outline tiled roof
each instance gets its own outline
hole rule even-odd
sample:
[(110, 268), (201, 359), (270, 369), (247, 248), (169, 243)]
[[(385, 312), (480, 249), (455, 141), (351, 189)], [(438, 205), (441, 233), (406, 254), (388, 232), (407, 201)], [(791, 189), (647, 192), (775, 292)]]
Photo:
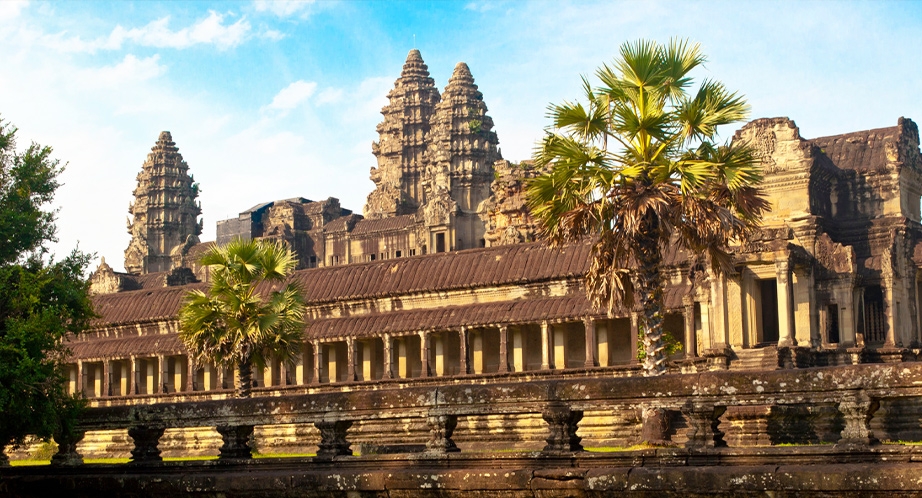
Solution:
[(68, 342), (68, 345), (72, 352), (71, 360), (81, 360), (107, 358), (127, 358), (133, 355), (138, 357), (153, 356), (160, 354), (174, 354), (185, 350), (176, 334), (160, 334), (156, 335), (136, 336), (97, 340), (77, 341)]
[(303, 270), (295, 273), (293, 280), (301, 285), (305, 299), (311, 303), (328, 302), (345, 299), (364, 298), (421, 292), (491, 286), (581, 276), (589, 267), (590, 244), (583, 243), (552, 248), (540, 242), (393, 259), (376, 262)]
[(355, 225), (352, 231), (353, 235), (361, 235), (396, 230), (403, 230), (412, 227), (415, 223), (415, 215), (403, 215), (376, 219), (361, 219)]
[(379, 336), (384, 333), (410, 333), (451, 329), (456, 329), (462, 326), (472, 327), (487, 326), (498, 324), (537, 323), (543, 320), (561, 320), (578, 319), (590, 313), (589, 305), (584, 295), (580, 293), (572, 296), (538, 299), (530, 299), (439, 308), (379, 313), (358, 316), (313, 320), (306, 327), (307, 339), (314, 339)]
[(101, 316), (97, 321), (97, 325), (108, 324), (126, 324), (171, 319), (175, 317), (181, 304), (182, 299), (186, 292), (192, 289), (206, 289), (206, 284), (199, 283), (183, 286), (140, 290), (93, 296), (93, 301), (96, 312)]

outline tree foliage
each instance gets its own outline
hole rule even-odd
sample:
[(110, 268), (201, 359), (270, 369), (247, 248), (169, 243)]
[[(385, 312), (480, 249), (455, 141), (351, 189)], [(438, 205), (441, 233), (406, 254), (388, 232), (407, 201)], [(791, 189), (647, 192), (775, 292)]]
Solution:
[(197, 361), (229, 367), (236, 365), (238, 376), (237, 383), (238, 397), (249, 397), (251, 385), (251, 369), (253, 365), (262, 368), (273, 358), (289, 362), (299, 354), (304, 328), (304, 307), (299, 289), (292, 283), (285, 284), (280, 290), (270, 290), (271, 284), (282, 285), (298, 263), (288, 247), (279, 242), (237, 239), (223, 246), (213, 245), (200, 262), (209, 267), (210, 287), (207, 292), (196, 290), (187, 294), (179, 314), (181, 328), (180, 338)]
[(57, 178), (63, 169), (56, 160), (51, 159), (52, 149), (32, 143), (24, 152), (16, 152), (15, 134), (17, 130), (0, 120), (0, 414), (0, 447), (13, 443), (21, 443), (29, 434), (46, 438), (59, 431), (69, 431), (82, 403), (66, 392), (63, 364), (67, 351), (63, 341), (68, 334), (77, 334), (86, 329), (94, 315), (88, 293), (88, 282), (83, 276), (91, 257), (76, 250), (57, 263), (48, 253), (47, 243), (55, 240), (54, 212), (46, 209), (59, 185)]
[(730, 242), (745, 238), (757, 225), (768, 205), (757, 186), (761, 180), (760, 163), (746, 143), (718, 143), (717, 127), (746, 119), (749, 110), (742, 96), (730, 91), (717, 81), (704, 80), (695, 91), (690, 73), (706, 61), (698, 46), (676, 39), (665, 45), (643, 40), (622, 45), (619, 57), (595, 71), (600, 86), (594, 87), (583, 77), (584, 100), (548, 106), (553, 124), (534, 154), (537, 166), (551, 168), (550, 172), (530, 182), (528, 193), (532, 213), (543, 223), (545, 237), (556, 243), (594, 237), (593, 258), (586, 279), (587, 294), (595, 306), (609, 311), (633, 308), (636, 294), (644, 313), (641, 318), (646, 354), (643, 367), (648, 376), (665, 372), (662, 332), (664, 303), (661, 270), (668, 247), (683, 247), (692, 256), (691, 268), (707, 268), (718, 274), (730, 266)]

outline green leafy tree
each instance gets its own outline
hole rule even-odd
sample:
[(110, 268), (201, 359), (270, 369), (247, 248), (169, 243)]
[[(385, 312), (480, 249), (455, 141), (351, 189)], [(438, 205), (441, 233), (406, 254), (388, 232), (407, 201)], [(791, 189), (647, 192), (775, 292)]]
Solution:
[(63, 169), (51, 156), (52, 149), (32, 143), (24, 152), (16, 152), (15, 136), (17, 129), (0, 120), (0, 414), (0, 447), (22, 443), (27, 434), (47, 438), (55, 433), (70, 432), (83, 401), (66, 393), (64, 361), (68, 352), (63, 340), (69, 334), (77, 334), (86, 329), (94, 315), (88, 293), (89, 283), (83, 276), (91, 257), (76, 250), (62, 260), (55, 262), (46, 245), (55, 240), (55, 213), (45, 209), (60, 184), (57, 179)]
[(660, 375), (666, 371), (663, 339), (664, 285), (661, 273), (666, 247), (684, 247), (693, 258), (691, 268), (710, 268), (716, 275), (730, 266), (730, 242), (743, 239), (756, 227), (768, 205), (758, 188), (762, 169), (752, 150), (744, 143), (717, 144), (717, 127), (746, 119), (749, 110), (743, 98), (718, 82), (705, 79), (694, 92), (690, 72), (706, 61), (698, 46), (674, 39), (667, 46), (646, 40), (623, 44), (618, 58), (595, 72), (601, 84), (595, 88), (583, 77), (584, 101), (548, 106), (553, 124), (535, 152), (536, 165), (551, 168), (549, 173), (532, 181), (527, 189), (532, 213), (542, 222), (545, 234), (554, 244), (594, 237), (592, 259), (586, 279), (586, 293), (596, 307), (609, 310), (633, 307), (636, 293), (642, 306), (641, 326), (643, 333), (645, 375)]
[(224, 367), (237, 366), (236, 388), (238, 397), (249, 397), (252, 385), (252, 366), (263, 368), (273, 356), (283, 361), (291, 361), (300, 351), (304, 326), (304, 306), (298, 287), (290, 282), (279, 290), (271, 290), (272, 284), (282, 285), (298, 263), (288, 247), (278, 242), (237, 239), (223, 246), (214, 245), (201, 259), (201, 263), (209, 267), (210, 287), (207, 292), (196, 290), (187, 294), (179, 314), (181, 328), (180, 338), (198, 362), (211, 362)]

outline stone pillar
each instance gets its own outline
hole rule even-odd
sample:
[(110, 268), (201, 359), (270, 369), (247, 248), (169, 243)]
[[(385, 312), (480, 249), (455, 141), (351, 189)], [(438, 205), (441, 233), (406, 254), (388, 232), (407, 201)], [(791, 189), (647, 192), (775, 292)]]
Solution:
[(794, 338), (794, 324), (792, 318), (790, 275), (790, 266), (786, 255), (781, 260), (777, 255), (775, 263), (776, 267), (779, 334), (779, 340), (778, 345), (782, 347), (787, 347), (796, 346), (797, 344)]
[(156, 394), (158, 390), (157, 387), (158, 383), (157, 374), (158, 369), (155, 365), (155, 362), (160, 360), (152, 357), (145, 360), (146, 371), (145, 388), (148, 395)]
[(803, 346), (808, 346), (820, 343), (818, 327), (815, 318), (818, 316), (814, 301), (814, 294), (813, 275), (806, 269), (795, 269), (792, 273), (792, 288), (794, 312), (794, 334), (796, 343)]
[(133, 439), (134, 445), (131, 451), (131, 463), (140, 464), (148, 464), (162, 461), (161, 454), (159, 447), (159, 440), (162, 436), (165, 429), (163, 426), (154, 425), (152, 426), (133, 426), (128, 428), (128, 435)]
[(459, 333), (460, 343), (460, 374), (465, 375), (470, 373), (468, 351), (468, 331), (466, 327), (462, 326)]
[(637, 356), (639, 340), (639, 314), (636, 312), (630, 312), (630, 348), (631, 358), (630, 363), (634, 365), (639, 363)]
[(225, 376), (225, 367), (215, 365), (215, 383), (216, 389), (222, 390), (226, 389)]
[(401, 337), (397, 339), (397, 362), (398, 378), (405, 379), (410, 376), (410, 366), (408, 361), (407, 342), (407, 337)]
[(267, 359), (266, 364), (263, 369), (262, 374), (262, 387), (269, 387), (274, 385), (274, 381), (273, 377), (275, 360), (271, 357)]
[(347, 350), (347, 381), (352, 382), (356, 381), (355, 364), (355, 343), (354, 338), (350, 337), (346, 340)]
[(361, 342), (362, 348), (362, 366), (363, 380), (369, 381), (374, 379), (375, 357), (375, 346), (373, 341)]
[(461, 452), (451, 438), (457, 425), (457, 417), (454, 415), (434, 415), (430, 414), (427, 418), (427, 424), (430, 430), (430, 439), (426, 445), (427, 449), (425, 454), (434, 455), (443, 455), (449, 453)]
[(443, 336), (440, 334), (433, 338), (434, 344), (435, 374), (435, 375), (440, 377), (445, 375), (445, 342)]
[(598, 366), (596, 355), (596, 332), (595, 321), (589, 317), (583, 319), (585, 338), (585, 359), (584, 366), (588, 368)]
[(335, 343), (329, 343), (323, 347), (325, 348), (326, 363), (328, 374), (328, 379), (329, 383), (334, 383), (339, 382), (338, 371), (339, 364), (338, 363), (338, 356)]
[(172, 359), (174, 369), (173, 374), (173, 378), (172, 391), (177, 393), (183, 391), (183, 381), (182, 377), (185, 369), (184, 366), (183, 357), (178, 356), (174, 356)]
[(322, 354), (321, 345), (319, 341), (316, 340), (312, 342), (313, 356), (313, 373), (312, 384), (319, 384), (321, 377), (321, 368)]
[(112, 385), (112, 381), (111, 360), (104, 359), (102, 362), (101, 372), (102, 376), (101, 396), (107, 397), (112, 395), (111, 387)]
[(885, 349), (891, 349), (901, 345), (896, 332), (899, 326), (897, 318), (898, 310), (894, 298), (894, 282), (892, 278), (884, 278), (882, 282), (882, 288), (884, 296), (885, 319), (886, 325), (885, 341), (883, 345)]
[(419, 332), (420, 342), (420, 360), (421, 364), (420, 377), (426, 377), (430, 376), (429, 353), (429, 334), (425, 331)]
[(599, 327), (598, 323), (594, 325), (596, 332), (597, 361), (599, 366), (610, 366), (610, 360), (609, 356), (610, 352), (608, 330), (608, 322)]
[(170, 393), (169, 384), (168, 356), (158, 355), (157, 357), (159, 377), (158, 379), (159, 391), (160, 393), (165, 394)]
[(524, 345), (525, 333), (521, 328), (517, 328), (513, 333), (513, 360), (512, 364), (514, 371), (519, 372), (525, 371), (526, 364), (525, 349)]
[(389, 334), (384, 334), (384, 352), (383, 350), (384, 357), (384, 370), (383, 375), (385, 379), (390, 379), (394, 378), (393, 370), (392, 361), (393, 356), (392, 349), (393, 340)]
[(549, 326), (548, 322), (545, 320), (541, 322), (541, 332), (542, 354), (541, 370), (547, 370), (551, 369), (550, 358), (550, 346)]
[(684, 313), (685, 355), (686, 358), (693, 358), (697, 356), (697, 347), (695, 334), (694, 303), (688, 295), (683, 301), (684, 309)]
[(858, 450), (866, 450), (869, 446), (879, 444), (879, 440), (871, 433), (870, 423), (879, 406), (879, 400), (870, 398), (865, 392), (861, 391), (853, 395), (847, 397), (838, 404), (838, 410), (842, 413), (844, 420), (844, 427), (841, 433), (841, 437), (835, 448), (849, 451)]
[(548, 435), (546, 439), (546, 444), (541, 453), (556, 453), (585, 451), (580, 443), (581, 437), (577, 436), (578, 424), (583, 416), (583, 412), (571, 410), (566, 404), (556, 401), (551, 401), (542, 412), (542, 417), (548, 425)]
[(698, 401), (689, 401), (682, 407), (682, 412), (686, 419), (688, 427), (687, 435), (688, 439), (684, 446), (688, 448), (713, 448), (717, 446), (724, 446), (722, 434), (717, 428), (720, 416), (725, 411), (725, 407), (718, 407), (710, 403)]
[(350, 448), (351, 444), (346, 439), (348, 429), (352, 426), (353, 421), (323, 421), (314, 423), (315, 427), (320, 431), (321, 439), (317, 454), (317, 458), (330, 458), (338, 456), (350, 456), (354, 454)]
[(499, 355), (499, 362), (498, 373), (505, 373), (509, 371), (508, 350), (508, 328), (505, 324), (498, 327), (499, 331), (500, 346)]
[(471, 355), (472, 363), (472, 373), (476, 374), (480, 374), (484, 373), (484, 362), (483, 339), (483, 330), (475, 330), (472, 334), (472, 351)]
[(214, 378), (214, 368), (211, 362), (203, 364), (203, 379), (202, 386), (200, 386), (201, 391), (206, 391), (211, 390), (213, 385), (215, 385)]
[(125, 394), (139, 394), (139, 373), (137, 359), (133, 354), (129, 359), (129, 382), (128, 389)]
[(130, 388), (130, 367), (128, 361), (120, 362), (119, 369), (119, 392), (121, 396), (126, 396), (131, 393)]
[(53, 436), (54, 441), (58, 444), (58, 452), (52, 456), (50, 464), (54, 466), (78, 466), (84, 463), (82, 456), (77, 451), (77, 445), (84, 438), (85, 432), (76, 430), (71, 432), (56, 432)]
[(85, 396), (85, 388), (86, 374), (82, 360), (77, 360), (77, 392)]
[(295, 374), (294, 383), (297, 385), (302, 385), (306, 384), (305, 377), (306, 372), (305, 363), (305, 358), (306, 354), (302, 348), (302, 352), (296, 358), (294, 364), (294, 376)]
[(186, 374), (185, 391), (191, 392), (195, 390), (196, 372), (196, 364), (192, 357), (187, 356), (185, 357)]
[(567, 331), (564, 324), (560, 324), (556, 326), (552, 326), (553, 350), (553, 363), (552, 368), (560, 370), (567, 368), (567, 355), (568, 351), (567, 344)]
[(252, 451), (249, 445), (249, 440), (254, 430), (254, 425), (220, 425), (215, 428), (221, 436), (224, 444), (220, 447), (219, 460), (252, 459)]

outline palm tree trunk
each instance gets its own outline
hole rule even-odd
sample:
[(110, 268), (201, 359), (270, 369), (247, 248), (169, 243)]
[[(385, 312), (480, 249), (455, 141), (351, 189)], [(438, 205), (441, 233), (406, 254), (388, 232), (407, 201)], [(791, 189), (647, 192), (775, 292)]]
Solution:
[(249, 359), (242, 360), (237, 364), (236, 377), (236, 396), (239, 398), (249, 398), (251, 394), (252, 384), (252, 365)]
[[(666, 363), (665, 346), (663, 340), (663, 317), (664, 305), (663, 288), (660, 270), (662, 258), (657, 240), (654, 236), (649, 236), (640, 241), (639, 262), (637, 281), (637, 286), (643, 311), (641, 323), (645, 353), (643, 368), (645, 376), (657, 376), (666, 373)], [(655, 233), (652, 228), (648, 233)]]

